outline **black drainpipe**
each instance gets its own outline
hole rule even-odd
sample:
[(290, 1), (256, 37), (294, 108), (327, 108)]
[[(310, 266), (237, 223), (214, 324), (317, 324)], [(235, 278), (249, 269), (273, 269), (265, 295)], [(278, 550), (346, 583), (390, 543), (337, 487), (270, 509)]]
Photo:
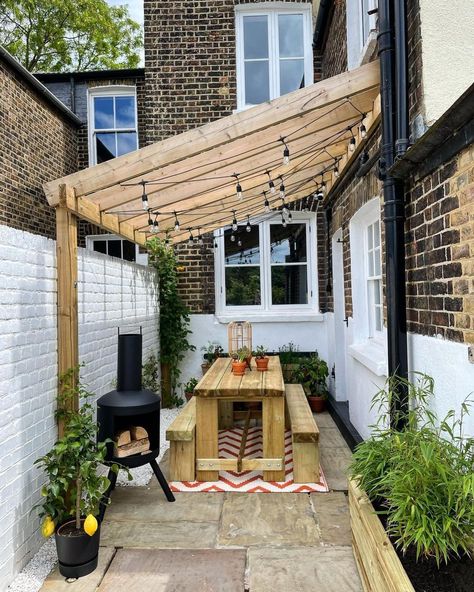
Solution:
[[(379, 0), (378, 12), (379, 18), (378, 49), (381, 74), (381, 112), (382, 132), (380, 162), (380, 171), (383, 184), (386, 259), (386, 287), (388, 350), (388, 376), (397, 376), (407, 380), (408, 369), (406, 315), (405, 258), (404, 223), (405, 219), (403, 185), (388, 173), (395, 159), (395, 131), (398, 127), (402, 130), (401, 114), (397, 109), (396, 99), (398, 95), (403, 96), (406, 92), (406, 78), (397, 80), (394, 73), (404, 73), (399, 54), (395, 57), (394, 4), (402, 4), (404, 0)], [(392, 426), (401, 430), (405, 424), (404, 412), (408, 409), (408, 395), (406, 385), (398, 383), (394, 386), (393, 401), (391, 412)], [(397, 38), (397, 49), (402, 40)], [(406, 61), (406, 51), (403, 57)], [(398, 16), (402, 12), (397, 10)]]

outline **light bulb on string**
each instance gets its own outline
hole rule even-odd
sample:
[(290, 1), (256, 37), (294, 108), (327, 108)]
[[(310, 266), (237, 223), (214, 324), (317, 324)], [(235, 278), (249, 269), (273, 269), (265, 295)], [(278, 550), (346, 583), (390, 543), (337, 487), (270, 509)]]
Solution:
[(338, 161), (336, 158), (333, 171), (335, 178), (338, 178), (339, 176), (339, 172)]
[(285, 218), (283, 214), (283, 213), (282, 211), (281, 219), (281, 223), (284, 228), (287, 226), (287, 223)]
[(293, 217), (291, 211), (289, 211), (288, 214), (288, 221), (292, 221)]
[(194, 244), (194, 237), (193, 237), (191, 229), (188, 229), (188, 230), (190, 234), (188, 240), (188, 245), (191, 246)]
[(150, 212), (148, 214), (148, 222), (149, 230), (152, 234), (153, 232), (153, 220), (152, 220)]
[(158, 218), (157, 220), (157, 215), (155, 215), (155, 218), (153, 222), (153, 232), (154, 234), (158, 233), (159, 229)]
[(367, 137), (367, 130), (365, 124), (364, 126), (364, 121), (366, 116), (365, 112), (363, 115), (362, 113), (361, 124), (359, 130), (361, 138), (364, 139)]
[(238, 227), (238, 226), (236, 218), (235, 209), (234, 211), (232, 225), (232, 229), (235, 233), (237, 231)]
[(148, 196), (147, 195), (145, 185), (146, 187), (146, 183), (143, 179), (141, 182), (142, 186), (142, 206), (144, 211), (147, 211), (149, 208)]
[(235, 234), (232, 233), (230, 237), (231, 242), (235, 242), (236, 239)]
[(237, 182), (236, 187), (236, 192), (237, 198), (241, 201), (243, 198), (243, 194), (242, 187), (239, 181), (239, 178), (237, 173), (235, 173), (232, 175), (236, 178)]
[(283, 137), (279, 140), (284, 144), (283, 157), (283, 165), (287, 167), (290, 163), (290, 153), (288, 145), (286, 143), (284, 138)]
[(307, 198), (303, 198), (302, 207), (303, 212), (307, 212), (308, 211), (308, 207)]
[(348, 127), (348, 129), (351, 133), (352, 135), (349, 141), (349, 145), (348, 147), (350, 152), (354, 152), (355, 151), (356, 143), (356, 139), (353, 133), (352, 127)]
[(200, 228), (198, 228), (198, 233), (197, 242), (199, 245), (203, 245), (203, 239), (201, 235)]
[(242, 242), (240, 238), (238, 239), (238, 243), (237, 243), (240, 248), (242, 246)]
[(282, 211), (284, 215), (287, 215), (289, 211), (286, 204), (285, 199), (286, 198), (282, 197)]
[(264, 190), (263, 194), (265, 199), (264, 202), (264, 208), (266, 213), (268, 213), (271, 211), (270, 204), (266, 196), (266, 192)]
[(174, 212), (175, 218), (175, 223), (174, 228), (177, 233), (180, 229), (180, 225), (176, 212)]
[(283, 182), (283, 178), (281, 177), (280, 176), (281, 182), (279, 189), (280, 197), (280, 198), (284, 199), (285, 197), (285, 187)]
[(251, 232), (251, 226), (250, 222), (249, 215), (247, 215), (247, 219), (246, 230), (248, 233)]

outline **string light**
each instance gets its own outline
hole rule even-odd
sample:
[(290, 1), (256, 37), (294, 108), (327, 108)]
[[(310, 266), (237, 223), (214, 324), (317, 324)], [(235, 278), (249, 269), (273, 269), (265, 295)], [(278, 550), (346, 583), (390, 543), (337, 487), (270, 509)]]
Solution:
[(201, 235), (200, 228), (199, 226), (198, 229), (198, 234), (197, 241), (199, 245), (203, 245), (203, 239)]
[(236, 188), (236, 194), (238, 199), (241, 200), (243, 199), (243, 193), (241, 185), (239, 181), (239, 177), (237, 173), (234, 173), (233, 175), (237, 181)]
[(237, 243), (240, 248), (242, 246), (242, 242), (240, 238), (238, 239), (238, 243)]
[(263, 193), (265, 199), (264, 204), (264, 208), (266, 213), (270, 213), (271, 210), (269, 201), (268, 200), (266, 196), (266, 192), (264, 190)]
[(339, 172), (338, 161), (336, 158), (335, 161), (333, 172), (335, 177), (338, 178), (339, 176)]
[(283, 213), (282, 211), (281, 218), (281, 222), (283, 227), (285, 228), (287, 225), (286, 219), (285, 218), (283, 214)]
[(180, 226), (178, 218), (176, 212), (174, 212), (175, 218), (175, 223), (174, 228), (177, 233), (180, 229)]
[(352, 127), (348, 126), (348, 131), (350, 131), (352, 135), (349, 142), (349, 150), (350, 152), (354, 152), (356, 145), (356, 139), (353, 133)]
[(236, 239), (235, 234), (232, 233), (230, 237), (231, 242), (235, 242)]
[(281, 137), (280, 140), (284, 145), (283, 156), (283, 165), (288, 166), (290, 163), (290, 153), (289, 148), (285, 141), (285, 138)]
[(251, 232), (251, 229), (250, 218), (248, 214), (247, 217), (246, 231), (249, 233)]
[(151, 217), (150, 210), (148, 212), (148, 222), (149, 230), (152, 234), (154, 228), (153, 221)]
[(289, 211), (285, 202), (284, 198), (280, 198), (282, 199), (282, 212), (285, 216), (286, 215), (290, 212)]
[(293, 218), (292, 213), (290, 210), (288, 213), (288, 220), (291, 221), (292, 221)]
[(274, 182), (272, 179), (269, 171), (266, 171), (266, 172), (269, 177), (269, 189), (271, 194), (275, 194), (276, 192), (276, 190)]
[(281, 181), (281, 183), (279, 189), (280, 194), (280, 198), (284, 199), (285, 197), (285, 188), (282, 177), (280, 177)]
[(361, 138), (364, 139), (367, 137), (367, 130), (365, 124), (364, 126), (364, 121), (366, 116), (365, 112), (363, 115), (362, 113), (361, 124), (359, 130)]
[(304, 197), (303, 200), (302, 204), (302, 208), (303, 212), (307, 212), (308, 210), (308, 208), (307, 197)]
[(235, 210), (233, 210), (233, 214), (232, 229), (234, 232), (237, 231), (238, 227), (237, 223)]
[(141, 182), (142, 186), (142, 206), (144, 211), (147, 211), (149, 207), (148, 198), (145, 187), (146, 183), (143, 179)]

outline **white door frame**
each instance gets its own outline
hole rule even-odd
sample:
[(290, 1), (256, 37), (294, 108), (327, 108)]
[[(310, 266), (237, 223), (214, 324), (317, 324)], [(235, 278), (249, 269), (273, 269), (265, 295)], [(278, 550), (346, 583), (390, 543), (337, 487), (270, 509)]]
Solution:
[(334, 346), (335, 374), (335, 399), (338, 401), (346, 401), (348, 397), (346, 387), (347, 383), (346, 379), (347, 375), (346, 368), (346, 338), (347, 324), (345, 312), (344, 273), (343, 246), (342, 240), (343, 236), (341, 227), (334, 234), (332, 238), (332, 266), (333, 288), (334, 318), (334, 337), (335, 341)]

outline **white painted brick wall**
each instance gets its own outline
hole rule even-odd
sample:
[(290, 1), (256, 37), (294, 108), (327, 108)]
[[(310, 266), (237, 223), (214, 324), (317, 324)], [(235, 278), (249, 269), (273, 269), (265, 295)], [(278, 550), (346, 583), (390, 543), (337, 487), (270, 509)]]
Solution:
[[(0, 592), (6, 590), (8, 584), (41, 544), (37, 515), (30, 510), (39, 501), (42, 475), (33, 465), (33, 461), (49, 450), (57, 435), (54, 417), (57, 377), (57, 342), (55, 241), (0, 225)], [(116, 373), (117, 326), (123, 331), (143, 327), (144, 341), (144, 358), (151, 352), (158, 353), (158, 311), (155, 273), (150, 269), (95, 253), (79, 249), (79, 356), (86, 364), (83, 373), (83, 380), (90, 390), (100, 395), (110, 389)]]

